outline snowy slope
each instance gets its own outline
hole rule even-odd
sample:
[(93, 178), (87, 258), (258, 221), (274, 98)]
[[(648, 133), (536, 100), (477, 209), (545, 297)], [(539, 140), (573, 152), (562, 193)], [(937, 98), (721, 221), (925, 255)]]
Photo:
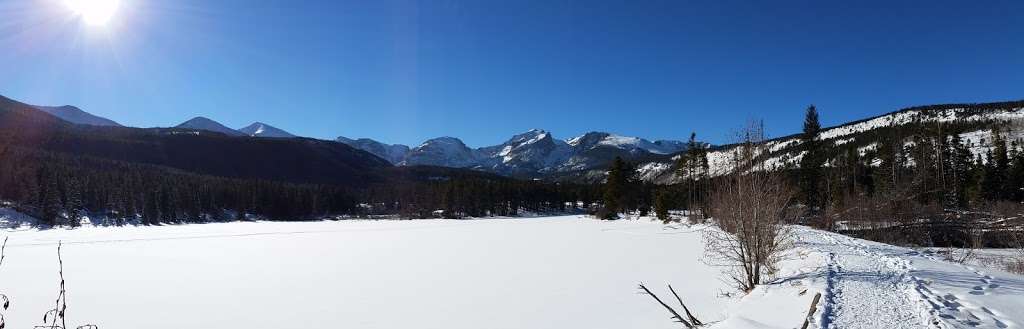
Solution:
[(203, 130), (221, 133), (231, 136), (245, 136), (246, 134), (227, 127), (213, 120), (200, 116), (191, 119), (176, 126), (176, 128), (200, 130)]
[(121, 125), (109, 119), (97, 116), (86, 112), (74, 106), (64, 105), (66, 106), (49, 107), (51, 106), (35, 106), (35, 108), (69, 122), (77, 124), (100, 126), (121, 126)]
[[(981, 104), (988, 107), (980, 108), (954, 105), (946, 106), (942, 105), (907, 109), (822, 130), (820, 139), (837, 146), (852, 143), (858, 143), (869, 138), (875, 138), (866, 133), (884, 127), (896, 127), (911, 124), (949, 122), (999, 122), (1008, 126), (1010, 130), (1002, 132), (1007, 140), (1024, 139), (1024, 106), (1017, 102), (1005, 103)], [(759, 151), (765, 151), (772, 155), (763, 159), (766, 168), (774, 169), (786, 166), (797, 167), (801, 158), (800, 142), (798, 136), (788, 136), (767, 141)], [(738, 146), (733, 145), (713, 148), (708, 153), (709, 164), (712, 175), (721, 175), (733, 171), (732, 161)], [(984, 129), (964, 132), (959, 136), (968, 144), (975, 155), (985, 154), (992, 146), (991, 126)], [(668, 183), (680, 180), (670, 170), (659, 172), (643, 172), (644, 177), (654, 177), (656, 182)], [(875, 146), (860, 147), (861, 153)], [(660, 164), (670, 164), (666, 160)]]
[(259, 122), (255, 122), (245, 127), (237, 130), (238, 131), (246, 135), (253, 137), (287, 138), (292, 138), (296, 136), (281, 129)]
[(550, 132), (534, 129), (514, 136), (503, 144), (480, 149), (480, 152), (486, 159), (477, 167), (497, 172), (509, 174), (520, 173), (542, 173), (550, 171), (555, 167), (567, 160), (571, 155), (572, 150), (566, 142), (553, 138)]
[(585, 134), (568, 140), (567, 143), (577, 149), (592, 149), (598, 147), (611, 147), (620, 149), (629, 152), (637, 152), (642, 151), (657, 154), (670, 154), (685, 150), (685, 143), (679, 141), (661, 140), (654, 142), (641, 138), (636, 137), (622, 136), (604, 132), (589, 132)]
[(452, 137), (440, 137), (425, 141), (423, 144), (411, 149), (400, 165), (424, 165), (439, 166), (459, 168), (471, 167), (479, 163), (481, 156), (478, 151), (470, 148), (463, 143), (460, 139)]

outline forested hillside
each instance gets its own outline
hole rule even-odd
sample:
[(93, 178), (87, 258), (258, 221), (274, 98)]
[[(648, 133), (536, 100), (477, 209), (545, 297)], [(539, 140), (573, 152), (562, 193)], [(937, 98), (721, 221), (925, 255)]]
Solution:
[(197, 222), (255, 217), (288, 220), (315, 219), (341, 215), (384, 214), (432, 215), (438, 209), (447, 210), (446, 216), (514, 215), (523, 209), (546, 211), (563, 209), (565, 205), (551, 201), (576, 199), (577, 190), (533, 181), (517, 181), (494, 175), (459, 169), (428, 167), (394, 168), (385, 160), (338, 142), (299, 138), (275, 139), (227, 135), (191, 129), (148, 129), (75, 125), (16, 101), (2, 98), (0, 102), (0, 198), (47, 224), (76, 224), (83, 216), (100, 217), (115, 222)]
[[(799, 188), (795, 204), (801, 208), (799, 219), (803, 222), (828, 229), (843, 230), (889, 242), (922, 245), (1007, 245), (998, 235), (1006, 228), (1024, 224), (1024, 142), (1024, 102), (939, 105), (912, 108), (832, 128), (820, 129), (818, 108), (808, 107), (803, 133), (754, 144), (737, 144), (708, 149), (697, 147), (678, 156), (673, 166), (667, 168), (660, 178), (673, 183), (663, 188), (683, 198), (670, 198), (665, 202), (683, 202), (677, 207), (707, 210), (706, 196), (737, 172), (774, 171), (783, 173), (791, 186)], [(749, 162), (735, 161), (740, 157), (751, 157)]]

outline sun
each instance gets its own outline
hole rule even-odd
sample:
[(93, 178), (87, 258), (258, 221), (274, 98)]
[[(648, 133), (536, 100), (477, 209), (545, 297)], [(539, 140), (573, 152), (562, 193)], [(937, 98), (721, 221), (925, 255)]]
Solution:
[(89, 25), (98, 26), (103, 26), (110, 22), (119, 7), (120, 0), (63, 0), (70, 10), (84, 22)]

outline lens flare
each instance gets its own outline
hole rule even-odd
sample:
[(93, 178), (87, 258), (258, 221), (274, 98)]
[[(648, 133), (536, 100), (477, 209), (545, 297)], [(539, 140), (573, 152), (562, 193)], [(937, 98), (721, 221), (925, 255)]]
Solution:
[(63, 0), (68, 8), (84, 22), (89, 25), (98, 26), (106, 25), (114, 16), (120, 4), (120, 0)]

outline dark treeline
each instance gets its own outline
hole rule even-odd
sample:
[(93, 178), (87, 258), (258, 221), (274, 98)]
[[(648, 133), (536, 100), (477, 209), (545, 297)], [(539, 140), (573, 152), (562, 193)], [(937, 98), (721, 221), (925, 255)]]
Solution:
[(115, 223), (140, 223), (144, 224), (217, 221), (256, 218), (275, 220), (297, 220), (380, 215), (418, 217), (515, 216), (524, 211), (543, 213), (568, 211), (581, 206), (571, 201), (582, 200), (587, 204), (601, 196), (596, 186), (521, 181), (475, 171), (435, 167), (394, 167), (382, 159), (340, 143), (301, 138), (278, 139), (270, 138), (231, 137), (221, 134), (175, 129), (150, 129), (73, 125), (28, 105), (0, 96), (0, 201), (40, 220), (42, 225), (76, 225), (83, 216), (97, 217)]
[(236, 179), (194, 174), (161, 167), (128, 163), (15, 148), (7, 148), (0, 146), (0, 199), (13, 201), (18, 209), (40, 219), (43, 224), (76, 224), (82, 215), (101, 216), (116, 222), (138, 222), (143, 224), (218, 221), (238, 219), (244, 214), (255, 214), (274, 219), (300, 219), (353, 211), (358, 203), (349, 189), (325, 185), (304, 185), (261, 180)]
[(496, 216), (521, 216), (523, 211), (537, 213), (555, 213), (583, 211), (600, 199), (600, 186), (509, 179), (505, 178), (489, 179), (458, 177), (448, 177), (426, 181), (379, 185), (360, 191), (359, 198), (363, 203), (356, 215), (373, 215), (398, 214), (408, 218), (428, 218), (441, 216), (449, 218)]
[(262, 179), (229, 178), (196, 174), (165, 167), (124, 162), (0, 145), (0, 200), (11, 200), (17, 209), (39, 219), (43, 225), (75, 225), (85, 216), (101, 217), (115, 224), (132, 223), (150, 224), (221, 221), (242, 219), (248, 216), (272, 220), (302, 220), (365, 215), (401, 215), (409, 218), (488, 216), (517, 216), (523, 211), (543, 213), (574, 211), (573, 207), (586, 207), (573, 201), (581, 200), (588, 205), (599, 198), (600, 192), (596, 186), (514, 180), (486, 174), (457, 174), (461, 171), (444, 171), (423, 177), (395, 174), (394, 180), (368, 186), (349, 186), (289, 183)]

